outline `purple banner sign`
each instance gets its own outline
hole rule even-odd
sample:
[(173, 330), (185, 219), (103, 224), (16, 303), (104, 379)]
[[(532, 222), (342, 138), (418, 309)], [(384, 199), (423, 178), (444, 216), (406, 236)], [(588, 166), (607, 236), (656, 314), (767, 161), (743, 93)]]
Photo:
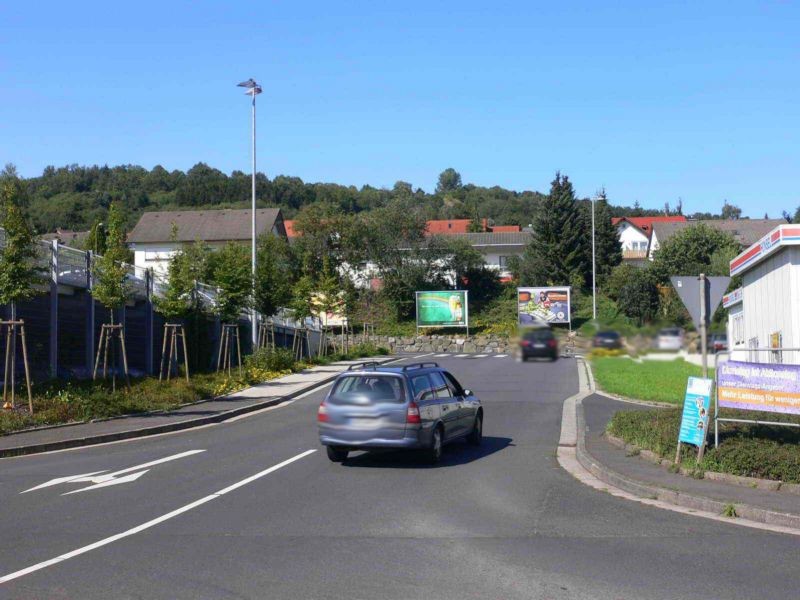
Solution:
[(717, 366), (717, 393), (720, 407), (794, 414), (800, 414), (800, 365), (767, 364), (733, 361), (728, 361)]

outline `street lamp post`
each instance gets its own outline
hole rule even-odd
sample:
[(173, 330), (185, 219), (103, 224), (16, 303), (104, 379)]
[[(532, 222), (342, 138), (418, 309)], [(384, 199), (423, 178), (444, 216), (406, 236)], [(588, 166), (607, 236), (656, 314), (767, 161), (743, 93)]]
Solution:
[(597, 315), (596, 304), (596, 254), (595, 231), (595, 203), (599, 196), (597, 196), (592, 198), (592, 208), (591, 212), (592, 222), (592, 298), (593, 320), (596, 324)]
[[(251, 78), (237, 85), (241, 87), (247, 88), (246, 94), (252, 96), (252, 148), (251, 152), (252, 156), (252, 177), (251, 186), (252, 190), (251, 207), (251, 274), (253, 282), (253, 287), (252, 292), (254, 297), (254, 291), (256, 271), (256, 96), (262, 92), (262, 87), (253, 79)], [(251, 310), (251, 337), (254, 348), (257, 342), (257, 331), (258, 327), (255, 306)]]

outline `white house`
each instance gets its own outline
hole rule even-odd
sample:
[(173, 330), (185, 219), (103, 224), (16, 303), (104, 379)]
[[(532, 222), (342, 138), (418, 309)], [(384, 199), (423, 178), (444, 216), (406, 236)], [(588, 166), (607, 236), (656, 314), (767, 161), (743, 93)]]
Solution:
[(624, 261), (635, 266), (643, 266), (648, 258), (654, 226), (658, 223), (686, 222), (686, 218), (681, 215), (676, 216), (634, 217), (621, 217), (613, 218), (612, 222), (617, 228)]
[(723, 306), (728, 309), (728, 333), (729, 345), (734, 359), (778, 363), (782, 362), (800, 364), (800, 352), (782, 352), (778, 350), (765, 352), (752, 352), (758, 348), (787, 348), (800, 346), (800, 225), (782, 224), (775, 228), (745, 250), (730, 262), (731, 276), (742, 275), (742, 287), (723, 297)]
[[(134, 262), (137, 267), (152, 268), (156, 274), (166, 274), (170, 259), (184, 245), (200, 241), (204, 242), (213, 249), (220, 247), (229, 242), (249, 243), (251, 236), (251, 211), (247, 209), (225, 209), (217, 210), (145, 212), (127, 238), (128, 243), (134, 253)], [(257, 236), (267, 232), (286, 238), (286, 233), (281, 212), (278, 208), (256, 209), (256, 232)]]

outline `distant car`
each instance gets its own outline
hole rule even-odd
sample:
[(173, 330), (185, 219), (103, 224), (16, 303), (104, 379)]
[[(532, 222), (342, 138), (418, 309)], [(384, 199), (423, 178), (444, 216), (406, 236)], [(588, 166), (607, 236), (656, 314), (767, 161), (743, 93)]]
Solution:
[(594, 348), (617, 349), (622, 348), (622, 339), (619, 333), (615, 331), (601, 331), (596, 334), (593, 339), (592, 344)]
[(552, 331), (549, 327), (543, 327), (525, 331), (522, 335), (520, 342), (520, 357), (523, 362), (531, 358), (548, 358), (554, 362), (558, 357), (558, 343)]
[(727, 334), (712, 334), (709, 342), (709, 346), (710, 350), (714, 353), (723, 352), (728, 350), (728, 341)]
[(479, 399), (468, 389), (463, 388), (455, 377), (436, 363), (426, 362), (397, 367), (383, 367), (373, 361), (352, 366), (339, 376), (319, 408), (317, 416), (320, 443), (326, 447), (329, 459), (334, 462), (345, 462), (350, 451), (387, 448), (423, 450), (431, 463), (440, 461), (443, 445), (463, 437), (472, 445), (480, 445), (482, 438), (483, 408)]
[(656, 348), (662, 350), (679, 351), (683, 346), (684, 336), (683, 329), (676, 327), (664, 328), (659, 331), (656, 340)]

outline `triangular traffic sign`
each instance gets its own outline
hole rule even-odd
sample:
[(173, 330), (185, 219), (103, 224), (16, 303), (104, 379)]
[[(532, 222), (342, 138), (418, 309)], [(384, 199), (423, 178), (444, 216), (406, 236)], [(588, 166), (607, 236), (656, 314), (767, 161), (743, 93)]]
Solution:
[[(673, 276), (669, 279), (688, 311), (695, 325), (699, 329), (701, 325), (701, 279), (697, 276)], [(719, 305), (730, 281), (730, 277), (724, 276), (705, 277), (706, 293), (706, 323), (707, 325)]]

